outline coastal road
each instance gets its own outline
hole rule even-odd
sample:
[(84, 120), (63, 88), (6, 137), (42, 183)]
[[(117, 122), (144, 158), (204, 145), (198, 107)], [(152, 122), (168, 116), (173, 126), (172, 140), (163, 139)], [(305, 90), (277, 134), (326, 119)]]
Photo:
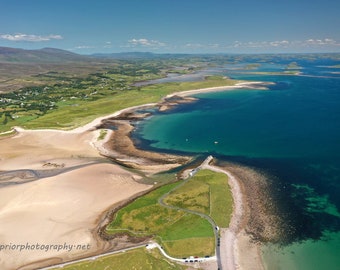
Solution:
[[(95, 261), (97, 259), (111, 255), (114, 255), (126, 252), (130, 250), (132, 250), (140, 248), (144, 248), (149, 249), (158, 248), (163, 255), (163, 256), (172, 261), (183, 263), (190, 260), (189, 257), (186, 261), (186, 259), (180, 259), (169, 256), (159, 244), (155, 242), (150, 242), (149, 244), (145, 245), (145, 244), (119, 250), (115, 251), (108, 252), (101, 254), (88, 257), (71, 261), (46, 267), (41, 268), (37, 268), (37, 270), (48, 270), (58, 268), (63, 268), (63, 267), (78, 263)], [(198, 258), (192, 259), (198, 262), (207, 262), (216, 260), (216, 258), (214, 257), (211, 257), (207, 258)]]
[(96, 259), (111, 255), (122, 253), (127, 252), (125, 251), (133, 250), (139, 248), (145, 247), (145, 244), (141, 245), (139, 245), (132, 247), (115, 251), (108, 252), (97, 255), (92, 256), (80, 259), (74, 260), (67, 262), (50, 266), (41, 268), (37, 268), (37, 270), (47, 270), (51, 269), (60, 268), (77, 263), (84, 262), (88, 262), (96, 260)]

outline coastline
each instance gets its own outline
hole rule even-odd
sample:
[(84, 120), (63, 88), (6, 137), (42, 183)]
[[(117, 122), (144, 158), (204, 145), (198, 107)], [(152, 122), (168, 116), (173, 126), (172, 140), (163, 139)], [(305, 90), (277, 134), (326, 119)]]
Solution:
[(222, 269), (231, 270), (241, 269), (248, 270), (264, 270), (264, 266), (261, 254), (260, 245), (253, 242), (252, 243), (250, 235), (246, 231), (246, 225), (247, 213), (245, 197), (240, 180), (228, 170), (222, 167), (211, 165), (206, 165), (202, 168), (218, 172), (228, 175), (228, 182), (232, 194), (234, 205), (231, 221), (228, 228), (220, 228), (221, 232), (221, 259)]
[[(264, 269), (259, 242), (255, 243), (253, 242), (250, 234), (246, 230), (246, 219), (249, 219), (248, 213), (249, 209), (245, 209), (245, 198), (246, 194), (242, 191), (242, 186), (240, 180), (236, 177), (228, 170), (222, 167), (218, 168), (211, 167), (207, 169), (216, 169), (228, 175), (229, 182), (235, 203), (233, 213), (231, 224), (229, 228), (225, 229), (221, 232), (225, 237), (225, 251), (227, 258), (223, 269), (233, 270), (240, 269), (250, 269), (259, 270)], [(234, 86), (218, 87), (198, 89), (174, 93), (166, 96), (163, 101), (170, 98), (186, 97), (201, 93), (214, 92), (241, 89), (261, 89), (266, 90), (265, 85), (270, 85), (273, 83), (253, 82), (248, 83), (241, 83)], [(112, 150), (117, 148), (106, 145), (107, 146), (102, 146), (102, 150), (112, 153)], [(161, 108), (159, 103), (154, 105)], [(127, 112), (132, 113), (128, 109), (123, 112)], [(140, 150), (144, 153), (148, 151)], [(181, 100), (178, 104), (183, 103)], [(117, 121), (121, 121), (118, 117)], [(128, 132), (125, 136), (129, 136)]]
[[(39, 136), (32, 142), (40, 145), (42, 149), (49, 143), (42, 139), (42, 136), (53, 137), (53, 143), (56, 144), (62, 140), (68, 141), (65, 146), (62, 144), (60, 150), (43, 157), (36, 158), (33, 162), (27, 160), (27, 153), (20, 157), (23, 153), (18, 153), (19, 157), (12, 160), (8, 158), (10, 162), (5, 163), (5, 167), (0, 168), (4, 170), (9, 168), (13, 170), (22, 168), (33, 169), (41, 168), (41, 163), (60, 164), (66, 161), (66, 168), (84, 162), (82, 158), (75, 160), (72, 153), (66, 159), (63, 152), (66, 146), (70, 148), (72, 152), (71, 144), (75, 143), (79, 145), (78, 139), (81, 138), (82, 143), (80, 148), (88, 144), (87, 151), (92, 148), (90, 156), (96, 158), (103, 156), (112, 158), (120, 164), (132, 166), (130, 165), (137, 162), (138, 166), (132, 167), (150, 174), (166, 170), (180, 165), (188, 161), (188, 157), (185, 158), (172, 155), (166, 155), (162, 154), (157, 157), (158, 153), (150, 153), (146, 156), (147, 151), (141, 150), (138, 154), (144, 156), (143, 160), (135, 156), (131, 159), (126, 159), (132, 152), (136, 153), (136, 148), (129, 137), (131, 128), (121, 123), (125, 129), (125, 134), (115, 134), (115, 131), (110, 130), (102, 141), (97, 141), (99, 127), (108, 119), (114, 119), (125, 114), (148, 108), (153, 108), (157, 107), (160, 109), (164, 101), (175, 96), (185, 97), (201, 93), (223, 91), (239, 89), (265, 89), (267, 83), (259, 82), (251, 82), (247, 83), (240, 83), (233, 86), (217, 87), (198, 89), (180, 92), (176, 92), (167, 96), (159, 103), (152, 103), (123, 109), (107, 116), (100, 117), (85, 125), (69, 131), (55, 130), (25, 130), (18, 127), (13, 128), (18, 133), (9, 139), (24, 140), (28, 146), (26, 151), (32, 151), (31, 142), (27, 143), (34, 136)], [(230, 241), (226, 242), (227, 253), (229, 257), (229, 262), (226, 269), (242, 269), (243, 254), (245, 253), (242, 243), (249, 241), (247, 237), (240, 239), (241, 231), (243, 236), (247, 236), (242, 227), (243, 203), (242, 203), (244, 195), (236, 178), (227, 170), (223, 169), (228, 175), (231, 180), (231, 188), (235, 202), (235, 206), (231, 227), (226, 233), (227, 237)], [(115, 204), (121, 202), (130, 198), (141, 191), (149, 189), (151, 186), (144, 185), (139, 188), (132, 188), (129, 194), (113, 201), (107, 201), (102, 205), (102, 209), (97, 209), (95, 220)], [(115, 155), (120, 154), (114, 146), (107, 144), (116, 135), (119, 140), (123, 137), (130, 139), (128, 148), (124, 148), (124, 157), (117, 158)], [(73, 176), (69, 179), (72, 181), (81, 174), (87, 173), (92, 174), (96, 170), (107, 170), (106, 165), (101, 169), (89, 166), (77, 169), (77, 176)], [(101, 250), (109, 250), (111, 245), (99, 244), (100, 240), (96, 239), (96, 244), (97, 248), (89, 253), (97, 253)], [(135, 183), (139, 176), (130, 174), (125, 178), (120, 176), (124, 183), (128, 179)], [(36, 259), (33, 267), (37, 267), (37, 265), (46, 266), (46, 262), (42, 262), (49, 258), (39, 258), (40, 264)], [(25, 190), (25, 186), (11, 187), (14, 193), (17, 190)], [(70, 259), (69, 255), (65, 254), (58, 257), (61, 261)], [(61, 178), (57, 176), (55, 180), (67, 179), (66, 174), (61, 174)], [(81, 155), (89, 156), (84, 149), (78, 150)], [(28, 184), (30, 188), (40, 185), (33, 182)], [(125, 175), (128, 171), (122, 170), (119, 175)], [(73, 254), (74, 258), (85, 255), (83, 254)], [(117, 174), (117, 168), (110, 173)], [(92, 238), (97, 232), (91, 232)], [(1, 156), (0, 161), (7, 160)], [(81, 181), (75, 185), (82, 185)], [(87, 220), (92, 224), (94, 220)], [(39, 149), (41, 153), (46, 150)], [(55, 145), (51, 149), (57, 149)], [(10, 222), (7, 227), (10, 228), (11, 224)], [(24, 269), (35, 269), (29, 267)], [(14, 145), (8, 149), (13, 149)], [(93, 196), (98, 191), (94, 191)], [(28, 265), (28, 261), (23, 265)], [(176, 106), (176, 103), (170, 106)], [(108, 184), (113, 181), (109, 180)], [(87, 234), (86, 239), (90, 236)], [(40, 203), (44, 203), (43, 199)], [(94, 185), (90, 183), (89, 186)], [(108, 187), (103, 186), (104, 189)], [(259, 267), (260, 263), (256, 265)]]

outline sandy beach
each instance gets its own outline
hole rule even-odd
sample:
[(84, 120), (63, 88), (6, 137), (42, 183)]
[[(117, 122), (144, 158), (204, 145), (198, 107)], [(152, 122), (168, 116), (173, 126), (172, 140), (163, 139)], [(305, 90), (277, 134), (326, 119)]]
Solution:
[[(2, 248), (0, 259), (1, 269), (33, 269), (99, 253), (111, 249), (112, 245), (98, 237), (97, 228), (101, 218), (108, 210), (153, 187), (139, 182), (141, 175), (124, 169), (120, 166), (108, 161), (104, 156), (117, 159), (121, 162), (136, 163), (136, 168), (149, 173), (161, 171), (187, 162), (188, 158), (161, 155), (136, 149), (131, 141), (128, 141), (130, 129), (122, 135), (111, 130), (103, 141), (97, 141), (99, 133), (96, 127), (102, 125), (104, 119), (114, 118), (124, 113), (133, 111), (137, 109), (158, 106), (158, 104), (148, 104), (130, 108), (99, 118), (84, 126), (70, 131), (48, 130), (25, 130), (18, 128), (15, 136), (0, 140), (0, 223), (0, 245), (7, 246)], [(234, 218), (231, 226), (227, 231), (226, 253), (231, 263), (224, 269), (256, 269), (243, 267), (243, 253), (249, 240), (241, 227), (242, 205), (242, 191), (238, 187), (236, 179), (229, 175), (235, 201)], [(248, 89), (252, 87), (258, 89), (264, 83), (256, 82), (231, 86), (192, 90), (170, 95), (186, 96), (199, 93), (243, 88)], [(63, 249), (59, 250), (50, 248), (55, 245), (73, 246), (72, 250)], [(40, 251), (37, 245), (50, 245), (49, 251)], [(129, 147), (116, 146), (124, 137)], [(131, 152), (133, 157), (126, 161)], [(85, 249), (75, 249), (78, 245)], [(139, 155), (145, 157), (141, 162)], [(19, 246), (26, 245), (20, 251)]]
[(254, 81), (250, 82), (244, 82), (238, 83), (232, 86), (224, 86), (214, 87), (199, 89), (195, 89), (181, 92), (177, 92), (169, 95), (165, 97), (167, 98), (171, 97), (175, 95), (184, 97), (202, 93), (217, 92), (230, 90), (243, 89), (250, 89), (267, 90), (268, 88), (267, 89), (268, 86), (274, 84), (271, 82), (267, 82)]
[[(97, 137), (97, 132), (72, 132), (44, 130), (35, 131), (19, 130), (19, 134), (11, 138), (0, 140), (0, 171), (12, 171), (11, 180), (7, 174), (7, 180), (16, 183), (0, 187), (0, 245), (11, 245), (1, 251), (0, 261), (1, 269), (35, 269), (39, 266), (47, 265), (102, 252), (110, 248), (110, 244), (102, 240), (98, 237), (96, 229), (101, 215), (114, 205), (130, 198), (141, 192), (148, 190), (151, 186), (138, 183), (139, 175), (126, 171), (119, 166), (106, 161), (91, 144)], [(41, 245), (81, 245), (87, 247), (79, 250), (47, 250), (32, 249), (35, 244)], [(32, 177), (27, 171), (39, 172), (38, 176)], [(14, 245), (28, 245), (24, 249), (18, 250)], [(15, 175), (16, 170), (21, 170)]]

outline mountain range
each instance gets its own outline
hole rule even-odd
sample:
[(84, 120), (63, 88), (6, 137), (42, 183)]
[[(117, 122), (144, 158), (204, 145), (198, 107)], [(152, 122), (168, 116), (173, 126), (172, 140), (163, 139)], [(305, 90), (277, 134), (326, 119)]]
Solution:
[(159, 54), (148, 52), (132, 52), (110, 53), (98, 53), (90, 55), (82, 55), (71, 52), (70, 51), (53, 48), (45, 48), (34, 50), (28, 50), (16, 48), (4, 47), (0, 47), (0, 62), (13, 63), (56, 63), (94, 61), (100, 61), (112, 59), (122, 60), (137, 59), (167, 58), (176, 57), (186, 57), (190, 55), (186, 54)]
[(0, 62), (15, 63), (19, 62), (24, 63), (24, 62), (35, 63), (50, 63), (67, 62), (71, 62), (86, 61), (91, 59), (90, 57), (74, 53), (64, 50), (52, 48), (46, 48), (35, 50), (29, 50), (14, 48), (4, 47), (0, 47)]

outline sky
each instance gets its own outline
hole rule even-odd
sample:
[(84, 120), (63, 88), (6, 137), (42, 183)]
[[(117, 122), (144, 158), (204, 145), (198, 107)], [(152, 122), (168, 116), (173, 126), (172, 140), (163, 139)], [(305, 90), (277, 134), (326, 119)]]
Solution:
[(30, 49), (37, 49), (48, 47), (63, 49), (82, 54), (127, 52), (136, 51), (160, 53), (245, 53), (340, 52), (340, 0), (334, 0), (171, 0), (13, 0), (0, 0), (0, 46)]

